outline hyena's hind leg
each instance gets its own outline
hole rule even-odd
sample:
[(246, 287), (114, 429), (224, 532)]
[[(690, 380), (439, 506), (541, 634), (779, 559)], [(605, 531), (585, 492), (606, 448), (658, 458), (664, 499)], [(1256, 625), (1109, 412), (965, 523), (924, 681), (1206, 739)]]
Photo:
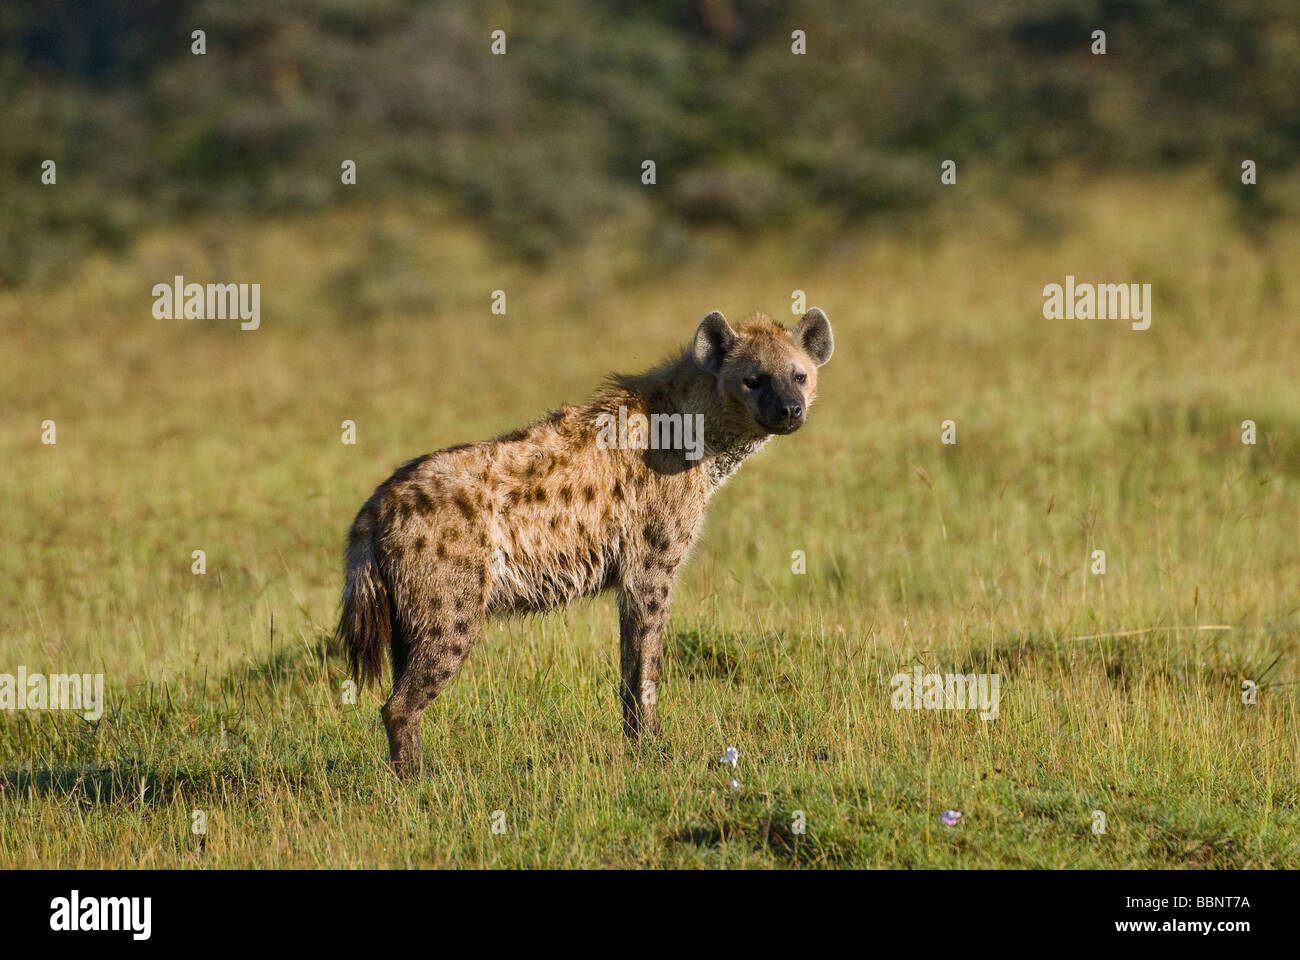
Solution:
[[(484, 624), (487, 592), (486, 577), (455, 576), (429, 586), (400, 606), (416, 614), (407, 622), (394, 625), (394, 646), (400, 628), (405, 644), (400, 675), (396, 668), (400, 658), (394, 657), (394, 684), (392, 694), (381, 710), (388, 736), (391, 760), (399, 776), (414, 776), (423, 766), (421, 721), (424, 710), (450, 683), (476, 641)], [(404, 619), (399, 611), (394, 619)]]

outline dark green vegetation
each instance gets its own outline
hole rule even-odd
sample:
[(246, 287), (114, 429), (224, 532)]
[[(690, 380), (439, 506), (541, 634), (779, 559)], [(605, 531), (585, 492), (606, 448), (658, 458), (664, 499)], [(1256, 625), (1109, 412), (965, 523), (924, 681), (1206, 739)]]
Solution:
[[(1210, 165), (1227, 187), (1237, 183), (1242, 159), (1254, 159), (1265, 173), (1254, 192), (1234, 190), (1250, 223), (1289, 207), (1297, 191), (1281, 181), (1300, 153), (1300, 8), (1288, 0), (1250, 0), (1241, 3), (1068, 0), (1028, 3), (927, 0), (897, 4), (846, 4), (823, 0), (676, 0), (664, 3), (523, 0), (499, 5), (378, 0), (258, 3), (103, 0), (95, 3), (8, 3), (0, 17), (0, 98), (6, 106), (0, 161), (5, 177), (0, 234), (0, 284), (43, 276), (91, 247), (122, 249), (140, 227), (206, 212), (279, 215), (425, 191), (441, 194), (478, 222), (508, 255), (542, 259), (613, 221), (623, 223), (651, 266), (684, 262), (698, 254), (696, 227), (716, 223), (748, 234), (776, 224), (833, 230), (880, 212), (911, 216), (936, 198), (941, 159), (1000, 193), (1027, 173), (1067, 161), (1092, 171)], [(360, 186), (348, 194), (339, 186), (341, 161), (356, 160)], [(58, 162), (59, 189), (40, 187), (40, 163)], [(640, 184), (641, 163), (655, 160), (659, 181), (653, 193)], [(507, 55), (488, 54), (493, 29), (507, 31)], [(1106, 29), (1109, 53), (1092, 56), (1090, 34)], [(207, 31), (207, 55), (189, 52), (195, 28)], [(808, 54), (790, 54), (794, 29), (807, 32)]]

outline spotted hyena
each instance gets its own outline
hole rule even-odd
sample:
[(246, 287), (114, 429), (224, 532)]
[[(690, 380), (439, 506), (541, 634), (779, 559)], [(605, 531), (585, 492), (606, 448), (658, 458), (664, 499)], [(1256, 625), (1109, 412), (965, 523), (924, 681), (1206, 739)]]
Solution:
[(420, 721), (425, 707), (446, 687), (473, 647), (488, 616), (541, 611), (611, 588), (616, 592), (619, 620), (623, 730), (630, 736), (659, 732), (655, 686), (660, 675), (662, 642), (672, 584), (700, 531), (709, 499), (737, 468), (774, 435), (792, 433), (803, 424), (816, 393), (818, 370), (833, 354), (832, 330), (825, 313), (814, 307), (789, 331), (760, 314), (733, 328), (719, 311), (705, 316), (688, 347), (646, 374), (614, 377), (592, 399), (493, 440), (455, 446), (405, 462), (366, 501), (349, 531), (340, 625), (353, 673), (361, 683), (379, 678), (385, 645), (390, 648), (393, 690), (382, 710), (393, 764), (401, 774), (421, 765)]

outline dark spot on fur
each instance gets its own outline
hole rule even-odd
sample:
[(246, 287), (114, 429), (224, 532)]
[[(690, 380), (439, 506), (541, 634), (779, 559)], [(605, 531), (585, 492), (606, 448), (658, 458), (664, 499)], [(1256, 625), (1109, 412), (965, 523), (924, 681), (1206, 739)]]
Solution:
[(557, 515), (550, 517), (549, 524), (550, 529), (555, 530), (558, 526), (560, 522), (560, 517)]
[(462, 492), (456, 495), (454, 499), (454, 503), (457, 508), (462, 514), (466, 520), (472, 519), (474, 512), (474, 508), (465, 494)]
[(595, 491), (593, 486), (587, 485), (584, 489), (584, 494), (586, 502), (590, 503), (594, 501), (595, 497)]
[(560, 495), (565, 504), (571, 503), (572, 489), (568, 484), (560, 488)]
[(647, 609), (652, 615), (658, 612), (660, 608), (660, 603), (656, 600), (650, 600), (647, 605)]
[(612, 495), (615, 500), (623, 500), (623, 487), (621, 481), (615, 481), (613, 488)]
[(533, 492), (532, 499), (536, 502), (544, 502), (546, 499), (546, 494), (544, 488), (540, 487), (535, 488)]
[(467, 620), (457, 620), (455, 623), (455, 629), (457, 633), (462, 634), (466, 633), (468, 628)]
[(419, 487), (414, 487), (413, 494), (414, 506), (420, 513), (428, 513), (433, 511), (434, 507), (433, 501), (423, 489)]
[(453, 656), (458, 657), (462, 657), (464, 653), (463, 647), (459, 644), (453, 644), (450, 649)]
[(413, 542), (416, 551), (424, 551), (426, 544), (426, 538), (422, 535), (415, 537)]
[(448, 554), (445, 543), (439, 543), (436, 549), (436, 554), (439, 559), (445, 559)]

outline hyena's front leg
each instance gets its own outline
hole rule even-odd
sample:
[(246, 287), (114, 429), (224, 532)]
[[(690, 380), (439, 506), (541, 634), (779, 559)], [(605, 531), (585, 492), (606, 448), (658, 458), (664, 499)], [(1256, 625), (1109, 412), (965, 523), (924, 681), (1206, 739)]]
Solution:
[(660, 728), (657, 712), (658, 683), (660, 676), (663, 632), (667, 621), (668, 597), (672, 582), (672, 571), (648, 564), (634, 576), (625, 578), (618, 589), (618, 604), (620, 616), (620, 660), (621, 672), (620, 693), (623, 709), (623, 730), (628, 737), (635, 738), (642, 734), (658, 735)]

